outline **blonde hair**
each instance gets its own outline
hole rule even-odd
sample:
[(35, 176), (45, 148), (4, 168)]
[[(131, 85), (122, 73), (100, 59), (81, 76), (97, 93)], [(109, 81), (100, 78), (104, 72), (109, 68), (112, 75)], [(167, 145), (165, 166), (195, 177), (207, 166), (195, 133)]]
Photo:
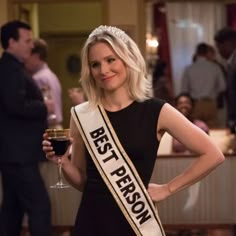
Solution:
[(101, 88), (97, 86), (95, 81), (92, 77), (90, 70), (88, 54), (89, 54), (90, 47), (99, 42), (103, 42), (109, 45), (114, 51), (117, 56), (123, 61), (126, 68), (127, 74), (128, 92), (130, 97), (134, 100), (142, 101), (148, 99), (151, 90), (151, 86), (150, 82), (146, 79), (146, 65), (143, 57), (139, 49), (134, 41), (123, 31), (115, 27), (109, 26), (100, 26), (93, 31), (89, 36), (82, 50), (82, 64), (81, 77), (80, 81), (86, 95), (89, 101), (95, 104), (99, 103), (103, 95), (103, 92)]

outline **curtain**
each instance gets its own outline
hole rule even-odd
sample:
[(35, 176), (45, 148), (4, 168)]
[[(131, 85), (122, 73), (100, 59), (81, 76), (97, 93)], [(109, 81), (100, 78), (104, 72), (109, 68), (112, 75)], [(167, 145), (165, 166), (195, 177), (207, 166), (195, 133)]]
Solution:
[(233, 4), (228, 4), (226, 5), (227, 17), (227, 25), (235, 29), (236, 29), (236, 5), (235, 3)]
[(205, 42), (214, 45), (214, 35), (217, 30), (224, 26), (226, 21), (225, 12), (225, 7), (223, 3), (209, 2), (183, 2), (179, 3), (175, 2), (173, 3), (167, 3), (167, 18), (170, 49), (171, 62), (172, 66), (172, 77), (174, 88), (175, 95), (180, 92), (181, 80), (182, 74), (185, 67), (192, 62), (192, 57), (195, 50), (196, 45), (201, 42)]
[(154, 24), (154, 28), (157, 32), (158, 30), (159, 41), (158, 56), (163, 60), (167, 62), (169, 61), (169, 43), (166, 16), (166, 8), (165, 3), (158, 3), (153, 5), (153, 13), (154, 17), (153, 18)]
[(158, 49), (158, 58), (166, 62), (167, 64), (168, 77), (166, 78), (169, 80), (171, 87), (171, 94), (173, 94), (172, 72), (171, 65), (170, 55), (169, 48), (169, 39), (167, 26), (166, 7), (166, 3), (155, 3), (153, 7), (153, 26), (158, 35), (159, 44)]

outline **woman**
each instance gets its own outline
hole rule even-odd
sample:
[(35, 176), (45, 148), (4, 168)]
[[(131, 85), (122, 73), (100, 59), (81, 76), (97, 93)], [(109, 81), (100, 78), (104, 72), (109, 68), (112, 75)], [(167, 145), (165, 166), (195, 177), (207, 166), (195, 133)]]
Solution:
[[(175, 108), (180, 112), (189, 120), (198, 127), (208, 134), (209, 133), (209, 129), (206, 123), (198, 119), (194, 119), (193, 117), (194, 101), (192, 97), (187, 93), (183, 93), (185, 92), (181, 93), (175, 98)], [(173, 139), (173, 144), (172, 146), (173, 152), (178, 152), (176, 153), (185, 152), (189, 152), (184, 145), (177, 140), (178, 139)]]
[[(145, 62), (137, 46), (131, 38), (121, 30), (115, 27), (107, 26), (100, 26), (89, 35), (82, 52), (82, 64), (81, 83), (88, 101), (75, 107), (72, 111), (72, 116), (70, 125), (72, 141), (72, 156), (70, 161), (68, 157), (68, 151), (62, 158), (63, 171), (68, 181), (79, 190), (84, 191), (74, 228), (74, 235), (86, 236), (99, 235), (107, 236), (114, 235), (164, 235), (161, 225), (158, 233), (146, 233), (145, 226), (149, 224), (149, 219), (159, 220), (152, 212), (153, 207), (151, 201), (157, 202), (165, 199), (176, 192), (196, 182), (206, 175), (224, 160), (224, 157), (217, 147), (213, 144), (205, 133), (198, 129), (172, 106), (159, 99), (148, 98), (151, 87), (146, 77)], [(149, 184), (150, 179), (156, 158), (157, 151), (161, 138), (165, 132), (168, 132), (190, 149), (196, 153), (198, 157), (195, 162), (178, 176), (164, 184)], [(48, 159), (57, 162), (52, 147), (44, 135), (43, 148)], [(82, 117), (88, 113), (92, 116), (97, 107), (94, 105), (98, 105), (102, 115), (90, 123), (90, 116)], [(90, 127), (95, 127), (105, 115), (106, 126), (87, 132)], [(96, 159), (95, 152), (99, 155), (111, 150), (112, 154), (104, 160)], [(122, 165), (113, 170), (107, 179), (107, 171), (123, 159), (125, 159)], [(108, 169), (100, 168), (100, 165), (110, 163)], [(119, 142), (115, 137), (114, 132), (118, 135)], [(148, 210), (138, 214), (144, 208)], [(126, 153), (131, 160), (126, 160)], [(120, 144), (124, 147), (125, 152), (121, 149)], [(126, 165), (130, 165), (130, 169), (126, 169)], [(115, 138), (110, 140), (110, 135)], [(82, 120), (83, 126), (79, 125)], [(89, 137), (93, 141), (88, 141)], [(147, 204), (142, 203), (147, 200)], [(107, 122), (106, 115), (109, 119)], [(108, 132), (104, 133), (107, 128)]]

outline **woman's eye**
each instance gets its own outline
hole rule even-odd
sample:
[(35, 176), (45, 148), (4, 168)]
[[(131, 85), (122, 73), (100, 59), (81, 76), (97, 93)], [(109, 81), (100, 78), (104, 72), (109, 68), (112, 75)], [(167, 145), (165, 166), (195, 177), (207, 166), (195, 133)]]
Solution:
[(92, 63), (91, 66), (92, 68), (96, 68), (99, 64), (100, 63)]
[(111, 62), (115, 61), (115, 58), (109, 58), (107, 59), (108, 63), (113, 63)]

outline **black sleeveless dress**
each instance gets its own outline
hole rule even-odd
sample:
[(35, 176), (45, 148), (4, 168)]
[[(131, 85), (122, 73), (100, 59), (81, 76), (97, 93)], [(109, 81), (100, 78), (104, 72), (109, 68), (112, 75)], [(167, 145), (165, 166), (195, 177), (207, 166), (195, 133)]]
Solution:
[[(149, 183), (155, 162), (157, 150), (159, 145), (156, 132), (157, 123), (160, 111), (164, 103), (164, 101), (157, 99), (150, 99), (143, 102), (134, 102), (127, 107), (117, 112), (110, 112), (106, 111), (116, 133), (123, 147), (131, 160), (134, 164), (145, 186)], [(135, 234), (123, 215), (99, 174), (91, 158), (87, 151), (86, 155), (87, 161), (87, 181), (82, 198), (79, 210), (77, 215), (74, 229), (72, 235), (75, 236), (135, 236)]]

